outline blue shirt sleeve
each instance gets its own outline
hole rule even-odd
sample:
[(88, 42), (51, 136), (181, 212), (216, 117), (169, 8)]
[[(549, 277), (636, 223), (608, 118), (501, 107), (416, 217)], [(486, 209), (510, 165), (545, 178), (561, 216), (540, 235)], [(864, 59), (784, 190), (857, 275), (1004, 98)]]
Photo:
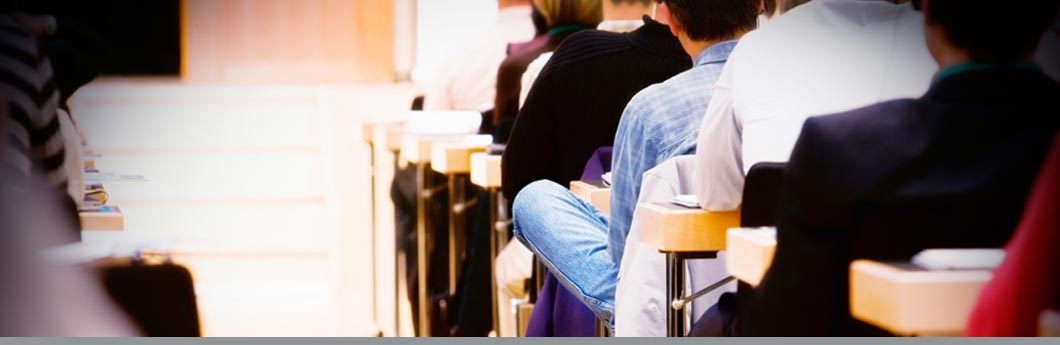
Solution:
[(647, 102), (650, 97), (642, 97), (646, 92), (642, 92), (633, 98), (624, 111), (616, 134), (612, 159), (612, 188), (610, 196), (610, 219), (608, 233), (608, 251), (615, 263), (621, 262), (625, 242), (631, 226), (632, 218), (637, 201), (643, 173), (652, 168), (659, 153), (653, 137), (647, 134), (646, 120), (652, 108)]

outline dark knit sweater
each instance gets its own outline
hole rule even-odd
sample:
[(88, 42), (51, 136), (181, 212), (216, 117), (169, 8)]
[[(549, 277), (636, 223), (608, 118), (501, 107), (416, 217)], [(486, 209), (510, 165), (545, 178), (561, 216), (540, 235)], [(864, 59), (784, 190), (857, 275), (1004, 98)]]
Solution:
[(550, 36), (541, 46), (531, 47), (521, 52), (508, 56), (499, 67), (497, 75), (495, 103), (492, 121), (492, 126), (498, 126), (503, 122), (507, 125), (500, 126), (501, 130), (495, 134), (495, 142), (502, 143), (507, 141), (511, 126), (517, 116), (519, 109), (519, 99), (521, 92), (522, 77), (531, 63), (544, 53), (553, 51), (568, 37), (572, 35), (578, 31), (569, 31)]
[(554, 51), (554, 55), (534, 83), (522, 108), (519, 112), (502, 160), (503, 194), (511, 201), (525, 185), (538, 180), (547, 179), (563, 185), (579, 178), (587, 160), (598, 147), (612, 146), (622, 113), (630, 99), (643, 88), (663, 81), (691, 67), (692, 61), (666, 26), (645, 17), (645, 25), (637, 30), (624, 34), (593, 30), (584, 30), (570, 36)]

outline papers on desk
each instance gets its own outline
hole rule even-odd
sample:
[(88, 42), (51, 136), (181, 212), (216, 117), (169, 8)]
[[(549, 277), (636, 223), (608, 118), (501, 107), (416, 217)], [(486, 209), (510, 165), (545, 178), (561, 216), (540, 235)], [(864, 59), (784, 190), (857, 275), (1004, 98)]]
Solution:
[(105, 182), (145, 182), (149, 181), (147, 178), (141, 175), (133, 174), (118, 174), (111, 172), (101, 172), (97, 170), (87, 170), (85, 174), (85, 184), (97, 184)]
[(673, 204), (689, 208), (700, 208), (701, 206), (698, 201), (696, 195), (679, 195), (671, 198), (670, 202)]
[(79, 207), (79, 213), (93, 214), (108, 215), (120, 215), (121, 211), (118, 206), (108, 205), (101, 205), (94, 207)]
[(449, 135), (474, 134), (478, 132), (482, 119), (482, 114), (477, 112), (469, 111), (413, 111), (406, 123), (405, 129), (405, 133), (421, 135)]
[(488, 147), (492, 142), (492, 135), (470, 135), (463, 138), (463, 143), (471, 147)]
[(1001, 264), (1005, 256), (1004, 250), (1000, 249), (929, 249), (921, 252), (914, 256), (911, 261), (915, 266), (930, 270), (992, 270)]

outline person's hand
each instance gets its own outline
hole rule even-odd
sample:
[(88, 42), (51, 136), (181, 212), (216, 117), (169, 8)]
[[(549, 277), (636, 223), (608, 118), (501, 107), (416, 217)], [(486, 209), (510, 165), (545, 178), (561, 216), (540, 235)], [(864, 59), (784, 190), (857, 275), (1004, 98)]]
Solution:
[(25, 31), (35, 38), (39, 38), (48, 35), (54, 34), (57, 30), (57, 23), (55, 17), (48, 15), (37, 16), (21, 12), (16, 12), (12, 16)]

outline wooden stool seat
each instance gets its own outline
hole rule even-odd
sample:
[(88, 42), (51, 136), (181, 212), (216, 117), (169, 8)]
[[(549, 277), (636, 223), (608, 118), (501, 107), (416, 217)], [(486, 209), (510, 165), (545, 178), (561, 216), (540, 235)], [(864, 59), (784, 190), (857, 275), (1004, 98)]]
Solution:
[(729, 274), (752, 286), (757, 286), (770, 266), (772, 262), (776, 247), (776, 228), (770, 227), (766, 228), (741, 228), (728, 230), (726, 239), (728, 256), (726, 262), (726, 266)]
[(605, 214), (610, 214), (610, 187), (605, 185), (602, 181), (571, 181), (569, 189), (580, 198), (591, 204)]
[(502, 177), (501, 167), (502, 155), (492, 155), (482, 152), (471, 154), (470, 170), (472, 183), (484, 188), (491, 189), (500, 188), (502, 185), (501, 175)]
[(718, 252), (726, 249), (726, 230), (740, 226), (740, 211), (722, 212), (710, 212), (697, 208), (689, 208), (669, 203), (641, 203), (637, 206), (635, 218), (641, 231), (640, 241), (666, 254), (666, 299), (671, 305), (667, 312), (667, 337), (684, 337), (686, 332), (685, 323), (689, 316), (683, 303), (677, 303), (683, 294), (685, 284), (685, 260), (700, 258), (715, 258)]
[(740, 224), (740, 211), (722, 212), (710, 212), (700, 209), (694, 209), (668, 203), (643, 203), (638, 205), (637, 210), (641, 232), (641, 242), (658, 249), (662, 252), (714, 252), (726, 250), (726, 231), (730, 228), (737, 228)]
[(485, 152), (491, 140), (491, 136), (475, 136), (465, 138), (465, 140), (457, 142), (443, 141), (434, 142), (431, 148), (431, 159), (432, 169), (440, 173), (447, 174), (470, 174), (471, 166), (470, 158), (472, 154)]
[(968, 317), (978, 298), (980, 290), (992, 277), (992, 270), (927, 270), (909, 263), (885, 263), (868, 260), (855, 260), (850, 267), (850, 296), (851, 312), (854, 317), (900, 335), (958, 335), (963, 332)]
[(378, 128), (399, 127), (403, 124), (401, 122), (393, 121), (369, 121), (362, 124), (362, 138), (366, 143), (370, 145), (374, 145), (377, 139), (376, 140), (375, 134)]
[(108, 205), (100, 209), (96, 210), (80, 210), (79, 215), (82, 231), (91, 230), (114, 231), (124, 231), (124, 226), (125, 222), (124, 215), (118, 206)]
[(385, 143), (385, 148), (391, 152), (399, 152), (401, 149), (401, 138), (404, 132), (404, 124), (392, 124), (387, 126), (375, 126), (375, 134), (373, 139), (373, 143)]

